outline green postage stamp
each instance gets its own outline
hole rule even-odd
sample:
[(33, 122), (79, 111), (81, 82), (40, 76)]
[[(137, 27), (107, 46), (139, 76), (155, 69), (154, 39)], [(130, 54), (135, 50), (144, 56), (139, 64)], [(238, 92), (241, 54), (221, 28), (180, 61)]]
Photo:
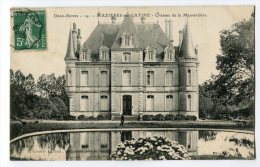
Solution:
[(17, 50), (43, 50), (47, 49), (46, 36), (46, 14), (45, 10), (41, 9), (34, 10), (28, 9), (13, 9), (13, 24), (14, 42), (13, 47)]

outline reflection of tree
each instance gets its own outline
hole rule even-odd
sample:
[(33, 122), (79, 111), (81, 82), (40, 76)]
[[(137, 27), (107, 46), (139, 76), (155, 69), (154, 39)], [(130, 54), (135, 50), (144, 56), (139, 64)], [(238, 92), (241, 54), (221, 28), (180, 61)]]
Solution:
[(57, 134), (48, 134), (42, 135), (37, 137), (36, 139), (38, 142), (40, 147), (42, 148), (46, 148), (47, 145), (49, 149), (54, 150), (57, 145), (60, 149), (61, 148), (65, 149), (65, 146), (69, 144), (70, 140), (69, 142), (70, 137), (69, 139), (69, 134), (67, 133), (61, 133)]
[(14, 150), (19, 154), (26, 148), (28, 148), (29, 151), (31, 151), (34, 145), (34, 141), (33, 137), (29, 137), (29, 138), (22, 139), (15, 142), (16, 143), (11, 144), (10, 149), (11, 155), (14, 151)]
[(34, 136), (22, 139), (19, 140), (11, 144), (10, 149), (11, 154), (13, 154), (15, 150), (19, 155), (24, 149), (28, 149), (28, 151), (31, 151), (35, 144), (38, 142), (38, 144), (41, 149), (45, 149), (46, 147), (51, 150), (54, 150), (56, 146), (57, 147), (65, 149), (65, 146), (69, 144), (70, 142), (69, 134), (67, 133), (61, 133), (57, 134), (47, 134), (38, 136)]
[(207, 142), (207, 141), (211, 141), (216, 139), (217, 132), (215, 131), (199, 131), (199, 139), (202, 139)]
[(229, 142), (234, 142), (236, 146), (237, 145), (242, 146), (249, 148), (254, 148), (254, 142), (249, 140), (250, 139), (244, 138), (240, 139), (233, 136), (230, 138), (229, 137)]

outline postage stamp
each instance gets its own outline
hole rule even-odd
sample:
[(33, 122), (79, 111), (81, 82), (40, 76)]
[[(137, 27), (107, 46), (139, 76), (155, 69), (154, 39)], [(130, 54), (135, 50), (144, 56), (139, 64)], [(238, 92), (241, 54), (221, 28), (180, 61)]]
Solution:
[(45, 10), (41, 9), (40, 10), (22, 9), (20, 10), (16, 9), (18, 10), (13, 10), (13, 24), (14, 42), (13, 47), (17, 50), (43, 50), (47, 49), (46, 36), (46, 15)]

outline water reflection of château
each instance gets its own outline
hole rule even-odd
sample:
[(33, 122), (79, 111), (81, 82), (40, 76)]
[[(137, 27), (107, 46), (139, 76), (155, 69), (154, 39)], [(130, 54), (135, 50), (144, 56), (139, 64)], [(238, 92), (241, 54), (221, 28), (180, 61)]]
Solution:
[(109, 159), (110, 155), (115, 151), (117, 146), (121, 141), (130, 140), (133, 138), (137, 139), (138, 137), (142, 137), (159, 135), (164, 136), (171, 140), (176, 141), (185, 146), (188, 151), (188, 155), (197, 155), (198, 139), (198, 131), (141, 131), (116, 131), (112, 132), (84, 132), (70, 133), (70, 146), (66, 152), (66, 160), (105, 160)]

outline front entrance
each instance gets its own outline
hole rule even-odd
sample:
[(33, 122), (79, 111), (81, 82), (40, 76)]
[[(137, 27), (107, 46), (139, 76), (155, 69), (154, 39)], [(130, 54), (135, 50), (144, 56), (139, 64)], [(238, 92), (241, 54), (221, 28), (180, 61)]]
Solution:
[(123, 115), (132, 115), (132, 96), (130, 95), (124, 95), (123, 98)]

